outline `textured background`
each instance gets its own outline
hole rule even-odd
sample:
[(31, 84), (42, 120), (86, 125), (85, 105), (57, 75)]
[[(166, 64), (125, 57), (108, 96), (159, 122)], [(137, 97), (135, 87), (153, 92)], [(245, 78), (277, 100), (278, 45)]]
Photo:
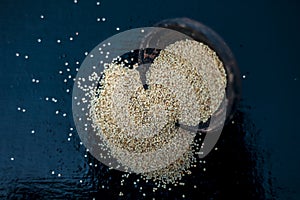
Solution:
[[(95, 0), (78, 0), (78, 4), (71, 0), (55, 0), (49, 1), (27, 0), (0, 0), (0, 85), (2, 89), (0, 99), (0, 199), (20, 199), (24, 198), (47, 199), (70, 198), (89, 199), (103, 197), (117, 198), (121, 190), (127, 198), (143, 198), (142, 194), (146, 193), (148, 197), (171, 198), (181, 198), (183, 193), (188, 200), (196, 196), (206, 199), (223, 199), (228, 196), (234, 199), (300, 199), (300, 175), (298, 171), (300, 164), (299, 133), (297, 125), (299, 121), (299, 100), (300, 72), (298, 58), (300, 41), (299, 18), (299, 4), (295, 1), (203, 1), (199, 0), (149, 1), (101, 1), (98, 7)], [(160, 190), (153, 195), (150, 183), (142, 183), (138, 186), (133, 186), (134, 176), (128, 179), (124, 187), (120, 187), (121, 172), (110, 171), (91, 157), (80, 143), (72, 120), (71, 103), (71, 92), (67, 94), (66, 89), (72, 89), (73, 82), (67, 76), (76, 76), (77, 61), (82, 62), (86, 52), (108, 37), (118, 32), (117, 27), (122, 31), (131, 28), (149, 26), (163, 19), (173, 17), (189, 17), (208, 25), (221, 35), (231, 48), (237, 59), (242, 75), (247, 76), (243, 80), (243, 99), (239, 110), (234, 119), (235, 123), (226, 126), (218, 145), (219, 150), (211, 153), (205, 161), (206, 172), (202, 171), (203, 166), (195, 169), (193, 175), (184, 179), (188, 182), (187, 186), (169, 191)], [(107, 18), (105, 22), (96, 20), (103, 17)], [(31, 81), (36, 78), (40, 83)], [(57, 99), (56, 104), (51, 98)], [(144, 188), (141, 193), (139, 186)]]

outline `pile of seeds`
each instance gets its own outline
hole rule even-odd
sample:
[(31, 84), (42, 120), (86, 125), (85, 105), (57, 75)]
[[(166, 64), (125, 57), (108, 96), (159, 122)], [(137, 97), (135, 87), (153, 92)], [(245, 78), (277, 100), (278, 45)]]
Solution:
[[(222, 63), (214, 52), (207, 46), (199, 42), (188, 40), (183, 40), (170, 45), (165, 48), (154, 61), (146, 74), (148, 89), (144, 88), (136, 65), (131, 69), (122, 64), (111, 63), (108, 68), (104, 70), (99, 87), (91, 91), (90, 114), (95, 131), (104, 140), (106, 145), (110, 150), (110, 155), (117, 159), (120, 163), (136, 173), (140, 173), (144, 178), (154, 180), (163, 184), (176, 183), (186, 173), (190, 173), (189, 169), (195, 160), (192, 146), (194, 139), (194, 134), (175, 125), (177, 123), (189, 126), (195, 126), (202, 122), (206, 122), (217, 109), (224, 98), (226, 83), (226, 75)], [(93, 74), (91, 79), (95, 80), (99, 78)]]
[[(178, 41), (166, 47), (165, 51), (172, 53), (183, 58), (187, 60), (191, 63), (191, 68), (189, 69), (204, 78), (207, 83), (208, 89), (209, 89), (210, 103), (211, 114), (217, 110), (221, 103), (223, 99), (225, 94), (225, 90), (227, 82), (225, 69), (221, 61), (216, 54), (216, 52), (211, 49), (206, 45), (193, 40), (186, 40), (182, 41)], [(194, 77), (194, 80), (197, 80), (197, 77)]]
[(175, 54), (169, 51), (162, 50), (159, 55), (155, 60), (147, 74), (147, 79), (149, 84), (160, 84), (168, 87), (176, 97), (179, 103), (180, 114), (178, 118), (180, 124), (185, 124), (190, 126), (199, 124), (199, 122), (206, 122), (209, 118), (211, 116), (210, 101), (211, 98), (205, 78), (200, 70), (199, 74), (197, 71), (193, 70), (193, 66), (189, 60)]

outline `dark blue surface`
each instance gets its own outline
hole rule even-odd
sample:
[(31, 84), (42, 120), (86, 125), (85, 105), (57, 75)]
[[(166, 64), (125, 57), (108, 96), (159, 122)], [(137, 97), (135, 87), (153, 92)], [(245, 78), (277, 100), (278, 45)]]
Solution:
[[(86, 159), (84, 147), (79, 144), (79, 139), (73, 125), (71, 106), (71, 93), (66, 93), (66, 89), (72, 89), (73, 83), (68, 75), (76, 76), (76, 61), (82, 62), (86, 53), (103, 40), (117, 32), (116, 27), (121, 31), (136, 27), (151, 26), (155, 23), (166, 18), (181, 17), (189, 17), (204, 23), (218, 32), (229, 45), (236, 57), (242, 74), (247, 76), (243, 81), (243, 100), (236, 120), (240, 124), (227, 126), (219, 144), (219, 152), (211, 154), (208, 159), (207, 174), (197, 174), (188, 180), (195, 182), (204, 187), (191, 191), (186, 187), (170, 193), (162, 191), (157, 197), (181, 197), (181, 189), (190, 198), (196, 194), (208, 199), (216, 199), (225, 197), (242, 197), (244, 192), (244, 199), (300, 199), (300, 175), (298, 171), (300, 167), (299, 131), (297, 127), (300, 121), (299, 112), (300, 97), (299, 92), (300, 81), (299, 50), (300, 42), (299, 3), (295, 1), (201, 1), (197, 0), (173, 1), (102, 1), (98, 7), (95, 0), (89, 1), (78, 0), (77, 5), (71, 0), (58, 1), (16, 0), (0, 0), (0, 84), (1, 88), (0, 107), (1, 114), (0, 123), (0, 198), (6, 199), (37, 198), (49, 197), (86, 198), (90, 199), (98, 195), (117, 197), (121, 189), (118, 182), (122, 173), (110, 171), (88, 155)], [(142, 198), (140, 191), (125, 186), (129, 198)], [(106, 17), (106, 22), (96, 22), (98, 18)], [(57, 104), (51, 101), (52, 96), (58, 99)], [(32, 78), (39, 79), (40, 83), (33, 83)], [(18, 111), (18, 107), (25, 108), (26, 112)], [(42, 39), (41, 43), (36, 42), (38, 38)], [(56, 110), (60, 111), (58, 115), (54, 114)], [(69, 141), (69, 133), (73, 133)], [(58, 74), (61, 69), (64, 74)], [(44, 19), (39, 18), (44, 14)], [(56, 43), (59, 38), (61, 43)], [(21, 56), (16, 56), (17, 51)], [(66, 84), (63, 79), (68, 79)]]

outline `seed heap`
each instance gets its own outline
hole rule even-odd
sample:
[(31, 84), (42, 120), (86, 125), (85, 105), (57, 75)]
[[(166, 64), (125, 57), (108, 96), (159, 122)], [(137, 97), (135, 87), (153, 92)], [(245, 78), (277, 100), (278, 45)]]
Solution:
[(180, 115), (178, 116), (179, 123), (188, 125), (190, 126), (199, 124), (199, 122), (206, 122), (211, 115), (210, 102), (210, 93), (205, 79), (201, 71), (198, 74), (193, 68), (192, 64), (186, 59), (180, 56), (178, 56), (169, 51), (162, 50), (159, 55), (155, 60), (147, 74), (147, 79), (149, 82), (149, 84), (157, 83), (168, 87), (176, 97), (179, 102)]
[[(211, 115), (217, 110), (221, 103), (223, 99), (225, 94), (225, 90), (227, 82), (225, 69), (221, 61), (216, 54), (217, 53), (208, 47), (208, 46), (193, 40), (178, 41), (166, 47), (165, 51), (172, 53), (183, 58), (187, 60), (191, 63), (191, 68), (189, 69), (202, 77), (204, 77), (207, 84), (209, 91)], [(198, 77), (194, 77), (196, 81)]]
[[(146, 178), (158, 181), (163, 184), (176, 183), (185, 173), (189, 173), (189, 169), (195, 160), (192, 149), (194, 135), (188, 131), (176, 126), (177, 122), (189, 126), (194, 126), (202, 122), (206, 122), (217, 109), (224, 97), (226, 82), (226, 75), (222, 63), (218, 58), (214, 51), (204, 44), (189, 40), (183, 40), (167, 46), (154, 61), (146, 74), (148, 89), (144, 90), (136, 65), (131, 70), (122, 64), (111, 63), (104, 71), (98, 88), (90, 91), (91, 95), (90, 114), (95, 131), (103, 139), (110, 150), (110, 154), (123, 165)], [(93, 80), (97, 79), (94, 73)]]
[(184, 130), (179, 129), (175, 126), (175, 122), (178, 115), (179, 107), (175, 97), (166, 86), (156, 84), (150, 85), (148, 90), (143, 89), (139, 74), (136, 69), (130, 69), (117, 64), (111, 64), (109, 68), (104, 71), (105, 77), (101, 81), (102, 86), (98, 97), (93, 98), (90, 111), (97, 133), (103, 137), (110, 148), (112, 155), (119, 160), (119, 162), (129, 167), (135, 172), (145, 172), (159, 169), (168, 165), (180, 157), (186, 150), (192, 142), (192, 136), (189, 134), (183, 134)]

